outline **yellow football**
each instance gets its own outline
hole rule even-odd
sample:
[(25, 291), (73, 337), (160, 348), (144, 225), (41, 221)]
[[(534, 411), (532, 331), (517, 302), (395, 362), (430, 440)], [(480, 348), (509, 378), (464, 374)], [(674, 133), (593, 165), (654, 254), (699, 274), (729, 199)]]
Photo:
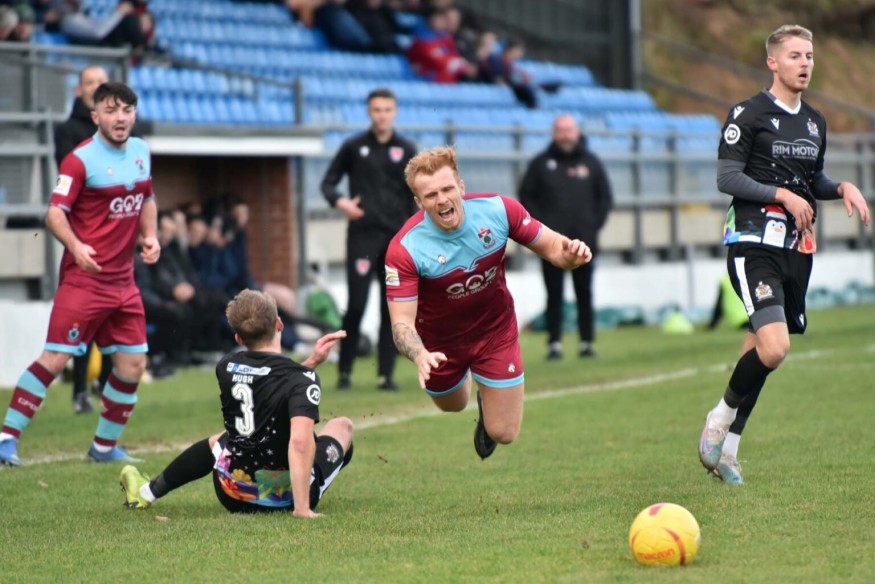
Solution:
[(694, 560), (700, 545), (700, 528), (694, 516), (682, 506), (670, 503), (657, 503), (642, 510), (632, 523), (629, 533), (629, 543), (632, 554), (636, 561), (645, 565), (687, 565)]

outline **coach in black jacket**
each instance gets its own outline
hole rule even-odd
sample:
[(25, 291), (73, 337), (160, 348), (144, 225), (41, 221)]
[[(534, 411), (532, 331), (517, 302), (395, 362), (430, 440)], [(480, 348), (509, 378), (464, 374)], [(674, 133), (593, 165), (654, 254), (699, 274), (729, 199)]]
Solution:
[[(535, 217), (553, 229), (570, 237), (584, 240), (597, 258), (598, 250), (598, 232), (602, 228), (613, 205), (612, 193), (607, 174), (600, 160), (590, 151), (575, 119), (569, 115), (561, 115), (554, 119), (552, 141), (548, 148), (530, 162), (519, 189), (519, 200)], [(547, 262), (541, 262), (547, 295), (547, 307), (546, 312), (549, 341), (548, 359), (560, 359), (562, 355), (561, 335), (564, 280), (564, 271)], [(577, 301), (580, 342), (579, 353), (581, 357), (593, 357), (594, 323), (592, 296), (592, 276), (595, 262), (591, 262), (571, 272)]]
[[(372, 278), (377, 276), (381, 287), (380, 305), (381, 317), (378, 345), (378, 361), (379, 389), (397, 390), (393, 377), (397, 353), (392, 336), (385, 287), (385, 255), (390, 241), (416, 209), (415, 201), (405, 182), (404, 170), (408, 162), (416, 153), (415, 145), (397, 134), (393, 127), (398, 105), (394, 95), (389, 89), (376, 89), (369, 94), (367, 102), (371, 126), (369, 130), (350, 138), (343, 143), (326, 172), (321, 185), (322, 193), (330, 204), (343, 212), (348, 220), (346, 269), (349, 301), (342, 325), (348, 335), (340, 344), (338, 389), (348, 389), (351, 385), (350, 376), (360, 338), (360, 327)], [(336, 187), (345, 173), (349, 180), (349, 198), (343, 196)]]

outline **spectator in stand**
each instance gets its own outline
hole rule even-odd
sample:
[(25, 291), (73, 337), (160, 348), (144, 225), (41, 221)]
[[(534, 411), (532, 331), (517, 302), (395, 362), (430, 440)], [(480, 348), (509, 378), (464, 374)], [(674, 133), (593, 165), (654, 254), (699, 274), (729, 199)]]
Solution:
[(537, 108), (538, 104), (536, 91), (529, 74), (518, 66), (517, 62), (525, 55), (525, 46), (519, 41), (512, 40), (507, 42), (503, 50), (498, 54), (493, 53), (487, 59), (485, 69), (481, 71), (485, 78), (497, 83), (509, 86), (519, 101), (531, 109)]
[(10, 38), (14, 30), (18, 24), (18, 16), (16, 11), (10, 6), (0, 6), (0, 42), (11, 40)]
[(246, 230), (250, 217), (248, 204), (238, 196), (231, 195), (225, 197), (224, 205), (225, 211), (223, 243), (220, 265), (226, 280), (225, 293), (230, 297), (236, 296), (239, 292), (246, 288), (265, 292), (275, 299), (283, 319), (288, 325), (282, 333), (282, 345), (293, 350), (300, 340), (296, 328), (296, 324), (310, 324), (325, 333), (326, 329), (299, 316), (297, 309), (297, 296), (294, 290), (285, 284), (270, 281), (258, 283), (254, 278), (249, 267), (248, 240)]
[(154, 282), (151, 267), (145, 264), (137, 253), (134, 264), (134, 279), (140, 291), (146, 315), (149, 347), (149, 369), (153, 378), (158, 379), (169, 377), (175, 373), (176, 367), (171, 361), (170, 357), (176, 348), (175, 331), (181, 326), (187, 328), (186, 312), (175, 301), (165, 298), (159, 291)]
[(54, 0), (43, 16), (46, 31), (54, 32), (60, 31), (74, 44), (118, 47), (130, 45), (136, 50), (144, 50), (147, 46), (147, 39), (142, 29), (140, 16), (136, 12), (135, 6), (130, 1), (122, 1), (111, 14), (101, 19), (95, 19), (88, 15), (79, 0)]
[(371, 50), (373, 42), (370, 36), (347, 8), (347, 0), (286, 0), (286, 6), (299, 21), (309, 28), (315, 28), (323, 34), (330, 45), (339, 49), (357, 52), (366, 52)]
[(221, 218), (217, 217), (209, 225), (203, 216), (197, 215), (188, 218), (188, 255), (202, 285), (219, 289), (228, 298), (224, 291), (227, 284), (227, 279), (222, 270), (222, 249), (224, 244), (221, 228)]
[(451, 6), (446, 9), (448, 24), (448, 31), (453, 37), (458, 51), (461, 56), (471, 63), (477, 63), (477, 53), (479, 36), (484, 31), (479, 21), (467, 12), (463, 12), (455, 6)]
[(30, 42), (34, 31), (34, 27), (36, 16), (32, 7), (25, 3), (19, 3), (14, 8), (15, 12), (19, 20), (6, 40), (18, 42)]
[(430, 13), (426, 22), (415, 34), (415, 38), (407, 54), (409, 60), (415, 72), (423, 78), (440, 83), (456, 83), (463, 80), (474, 80), (477, 75), (477, 67), (459, 54), (451, 32), (452, 21), (447, 9), (437, 9)]
[(400, 53), (401, 49), (396, 41), (395, 35), (399, 33), (404, 32), (398, 24), (395, 18), (394, 11), (385, 4), (384, 0), (352, 0), (350, 10), (355, 19), (370, 37), (370, 43), (369, 52), (380, 53)]

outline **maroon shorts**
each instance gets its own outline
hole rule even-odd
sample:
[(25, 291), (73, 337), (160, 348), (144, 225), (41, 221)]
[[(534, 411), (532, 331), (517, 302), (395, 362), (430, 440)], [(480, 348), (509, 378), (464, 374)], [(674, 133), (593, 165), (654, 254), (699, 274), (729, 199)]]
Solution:
[(437, 397), (449, 394), (461, 388), (470, 370), (475, 380), (489, 387), (502, 388), (513, 387), (524, 382), (524, 374), (518, 333), (515, 321), (512, 326), (496, 334), (464, 344), (458, 343), (444, 347), (426, 344), (427, 349), (432, 352), (443, 352), (447, 357), (447, 361), (431, 372), (430, 378), (426, 384), (426, 391), (429, 395)]
[(134, 285), (124, 288), (103, 288), (95, 287), (87, 289), (71, 284), (61, 283), (54, 299), (45, 349), (77, 355), (84, 355), (90, 342), (94, 340), (103, 354), (119, 352), (132, 353), (144, 353), (148, 350), (144, 309), (139, 289)]

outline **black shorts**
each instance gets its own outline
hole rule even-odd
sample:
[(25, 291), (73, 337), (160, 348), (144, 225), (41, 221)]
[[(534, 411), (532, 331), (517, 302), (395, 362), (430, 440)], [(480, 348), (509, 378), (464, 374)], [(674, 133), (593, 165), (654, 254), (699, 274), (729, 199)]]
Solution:
[[(316, 439), (316, 452), (310, 482), (310, 508), (315, 510), (322, 496), (339, 473), (351, 460), (353, 452), (353, 446), (345, 453), (340, 443), (332, 437), (319, 435)], [(216, 496), (222, 505), (229, 511), (233, 513), (253, 513), (277, 511), (291, 511), (295, 508), (293, 504), (281, 507), (272, 507), (242, 501), (229, 496), (221, 485), (219, 471), (214, 469), (212, 474)], [(223, 434), (220, 438), (214, 451), (218, 459), (225, 445), (227, 434)]]
[(790, 334), (803, 334), (807, 326), (805, 311), (805, 302), (814, 256), (793, 250), (748, 243), (739, 243), (728, 246), (727, 267), (733, 287), (745, 306), (750, 320), (751, 330), (755, 332), (764, 325), (776, 322), (786, 322)]

